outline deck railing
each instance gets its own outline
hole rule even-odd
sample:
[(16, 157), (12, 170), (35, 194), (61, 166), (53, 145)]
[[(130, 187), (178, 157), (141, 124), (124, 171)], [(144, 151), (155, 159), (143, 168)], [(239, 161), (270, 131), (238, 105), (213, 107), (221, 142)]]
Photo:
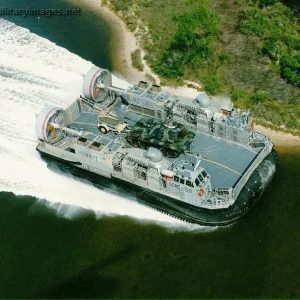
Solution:
[(80, 116), (81, 112), (81, 104), (79, 100), (75, 100), (66, 110), (66, 112), (68, 116), (68, 124), (72, 123), (75, 120)]
[(241, 177), (236, 185), (233, 190), (233, 200), (235, 201), (237, 198), (242, 189), (245, 185), (249, 178), (253, 172), (263, 160), (270, 151), (270, 148), (272, 148), (272, 143), (270, 142), (269, 141), (257, 156), (253, 164), (251, 164), (242, 177)]

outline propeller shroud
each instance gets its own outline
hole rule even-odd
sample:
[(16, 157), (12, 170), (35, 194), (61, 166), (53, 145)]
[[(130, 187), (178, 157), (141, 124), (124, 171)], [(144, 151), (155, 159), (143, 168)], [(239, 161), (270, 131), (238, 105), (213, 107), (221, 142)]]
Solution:
[(62, 139), (65, 135), (63, 128), (67, 126), (68, 122), (68, 116), (66, 112), (62, 109), (58, 107), (46, 106), (40, 113), (37, 117), (36, 121), (36, 125), (35, 127), (38, 138), (52, 144), (56, 143)]
[(109, 90), (108, 88), (112, 86), (112, 78), (111, 74), (107, 69), (103, 69), (96, 67), (92, 67), (85, 76), (83, 80), (83, 87), (82, 85), (83, 93), (84, 97), (91, 99), (98, 103), (98, 102), (102, 102), (107, 98), (109, 94)]

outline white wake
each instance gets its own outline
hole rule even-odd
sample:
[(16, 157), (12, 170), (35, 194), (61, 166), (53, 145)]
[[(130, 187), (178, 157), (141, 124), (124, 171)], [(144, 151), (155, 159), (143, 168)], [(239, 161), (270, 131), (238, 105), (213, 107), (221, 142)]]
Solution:
[(58, 105), (64, 107), (73, 102), (81, 93), (81, 86), (83, 75), (92, 67), (91, 63), (43, 38), (36, 35), (25, 29), (0, 18), (0, 93), (1, 97), (0, 116), (0, 190), (13, 192), (20, 195), (29, 195), (48, 200), (48, 204), (60, 211), (59, 203), (72, 205), (64, 214), (67, 218), (78, 212), (79, 207), (93, 209), (99, 215), (127, 215), (131, 217), (161, 223), (168, 227), (183, 228), (187, 230), (200, 228), (199, 226), (187, 224), (143, 206), (132, 200), (125, 199), (118, 196), (101, 191), (90, 183), (83, 182), (64, 174), (60, 174), (49, 169), (36, 150), (37, 140), (34, 129), (35, 121), (35, 113), (39, 112), (45, 105)]

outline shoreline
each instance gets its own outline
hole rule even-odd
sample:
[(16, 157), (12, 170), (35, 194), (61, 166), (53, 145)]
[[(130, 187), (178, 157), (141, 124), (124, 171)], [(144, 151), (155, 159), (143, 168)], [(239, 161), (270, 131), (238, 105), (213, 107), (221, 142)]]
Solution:
[(289, 133), (287, 133), (280, 131), (273, 130), (260, 125), (255, 125), (254, 129), (258, 132), (269, 137), (275, 145), (276, 149), (276, 146), (283, 147), (287, 147), (294, 146), (292, 147), (300, 146), (300, 138), (299, 136), (295, 136)]
[(144, 71), (139, 71), (132, 66), (131, 57), (131, 53), (135, 50), (140, 48), (139, 44), (134, 35), (127, 27), (124, 21), (114, 12), (106, 6), (102, 5), (102, 0), (66, 0), (69, 2), (82, 8), (86, 8), (91, 10), (103, 18), (106, 22), (110, 30), (111, 36), (111, 44), (110, 46), (111, 50), (112, 62), (115, 73), (116, 76), (127, 81), (131, 83), (141, 80), (146, 80), (148, 74), (156, 79), (158, 79), (156, 75), (152, 73), (150, 68), (143, 59)]
[[(125, 23), (116, 13), (106, 6), (102, 6), (102, 0), (66, 0), (81, 7), (86, 7), (91, 9), (102, 17), (107, 23), (111, 31), (112, 36), (111, 45), (113, 66), (116, 72), (115, 75), (131, 83), (135, 83), (140, 80), (147, 80), (146, 73), (153, 77), (159, 82), (159, 78), (152, 71), (143, 59), (144, 69), (145, 69), (142, 73), (133, 67), (131, 61), (131, 52), (137, 49), (141, 49), (143, 55), (143, 50), (138, 43), (137, 39), (132, 32), (130, 32)], [(270, 137), (273, 143), (281, 147), (288, 146), (300, 146), (300, 137), (281, 131), (277, 131), (260, 125), (256, 125), (255, 128), (258, 132)], [(182, 96), (193, 97), (200, 93), (196, 89), (185, 86), (181, 87), (175, 87), (163, 86), (163, 89), (170, 92)]]

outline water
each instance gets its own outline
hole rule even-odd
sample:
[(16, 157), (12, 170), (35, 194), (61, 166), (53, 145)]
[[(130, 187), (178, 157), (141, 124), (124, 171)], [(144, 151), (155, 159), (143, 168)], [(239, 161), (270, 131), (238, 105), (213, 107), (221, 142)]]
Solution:
[[(298, 250), (300, 245), (299, 232), (300, 219), (298, 210), (300, 192), (297, 188), (299, 181), (300, 147), (279, 147), (280, 166), (270, 187), (251, 212), (236, 224), (225, 228), (208, 230), (198, 227), (191, 227), (126, 199), (98, 190), (92, 183), (84, 182), (68, 173), (64, 174), (48, 166), (35, 150), (34, 113), (47, 104), (65, 105), (71, 102), (81, 91), (82, 76), (91, 65), (91, 59), (83, 54), (84, 59), (50, 42), (6, 21), (0, 20), (0, 89), (2, 97), (0, 115), (0, 190), (8, 192), (0, 192), (0, 255), (1, 259), (0, 298), (97, 298), (104, 297), (127, 298), (266, 298), (300, 298), (300, 261)], [(47, 37), (58, 44), (63, 45), (55, 31)], [(76, 32), (72, 26), (73, 38)]]
[(300, 179), (299, 173), (300, 147), (296, 148), (281, 148), (279, 152), (281, 161), (278, 171), (270, 187), (251, 212), (235, 225), (210, 232), (176, 231), (171, 233), (167, 228), (148, 223), (144, 224), (126, 217), (112, 217), (97, 218), (93, 210), (88, 210), (74, 218), (58, 217), (55, 208), (50, 208), (34, 198), (2, 193), (0, 197), (0, 241), (1, 271), (0, 292), (2, 296), (8, 297), (49, 298), (53, 297), (72, 298), (88, 297), (95, 298), (103, 297), (130, 298), (258, 298), (299, 298), (299, 274), (300, 264), (298, 250), (300, 246), (299, 231), (299, 190), (294, 191)]
[[(48, 18), (44, 16), (30, 16), (26, 17), (20, 16), (2, 16), (6, 19), (20, 26), (30, 29), (30, 31), (53, 41), (58, 45), (63, 47), (76, 54), (94, 63), (95, 65), (112, 70), (111, 51), (110, 28), (99, 16), (88, 9), (84, 6), (81, 6), (81, 16), (55, 16)], [(27, 8), (42, 9), (65, 9), (76, 8), (78, 7), (61, 0), (0, 0), (0, 8), (27, 9)]]

